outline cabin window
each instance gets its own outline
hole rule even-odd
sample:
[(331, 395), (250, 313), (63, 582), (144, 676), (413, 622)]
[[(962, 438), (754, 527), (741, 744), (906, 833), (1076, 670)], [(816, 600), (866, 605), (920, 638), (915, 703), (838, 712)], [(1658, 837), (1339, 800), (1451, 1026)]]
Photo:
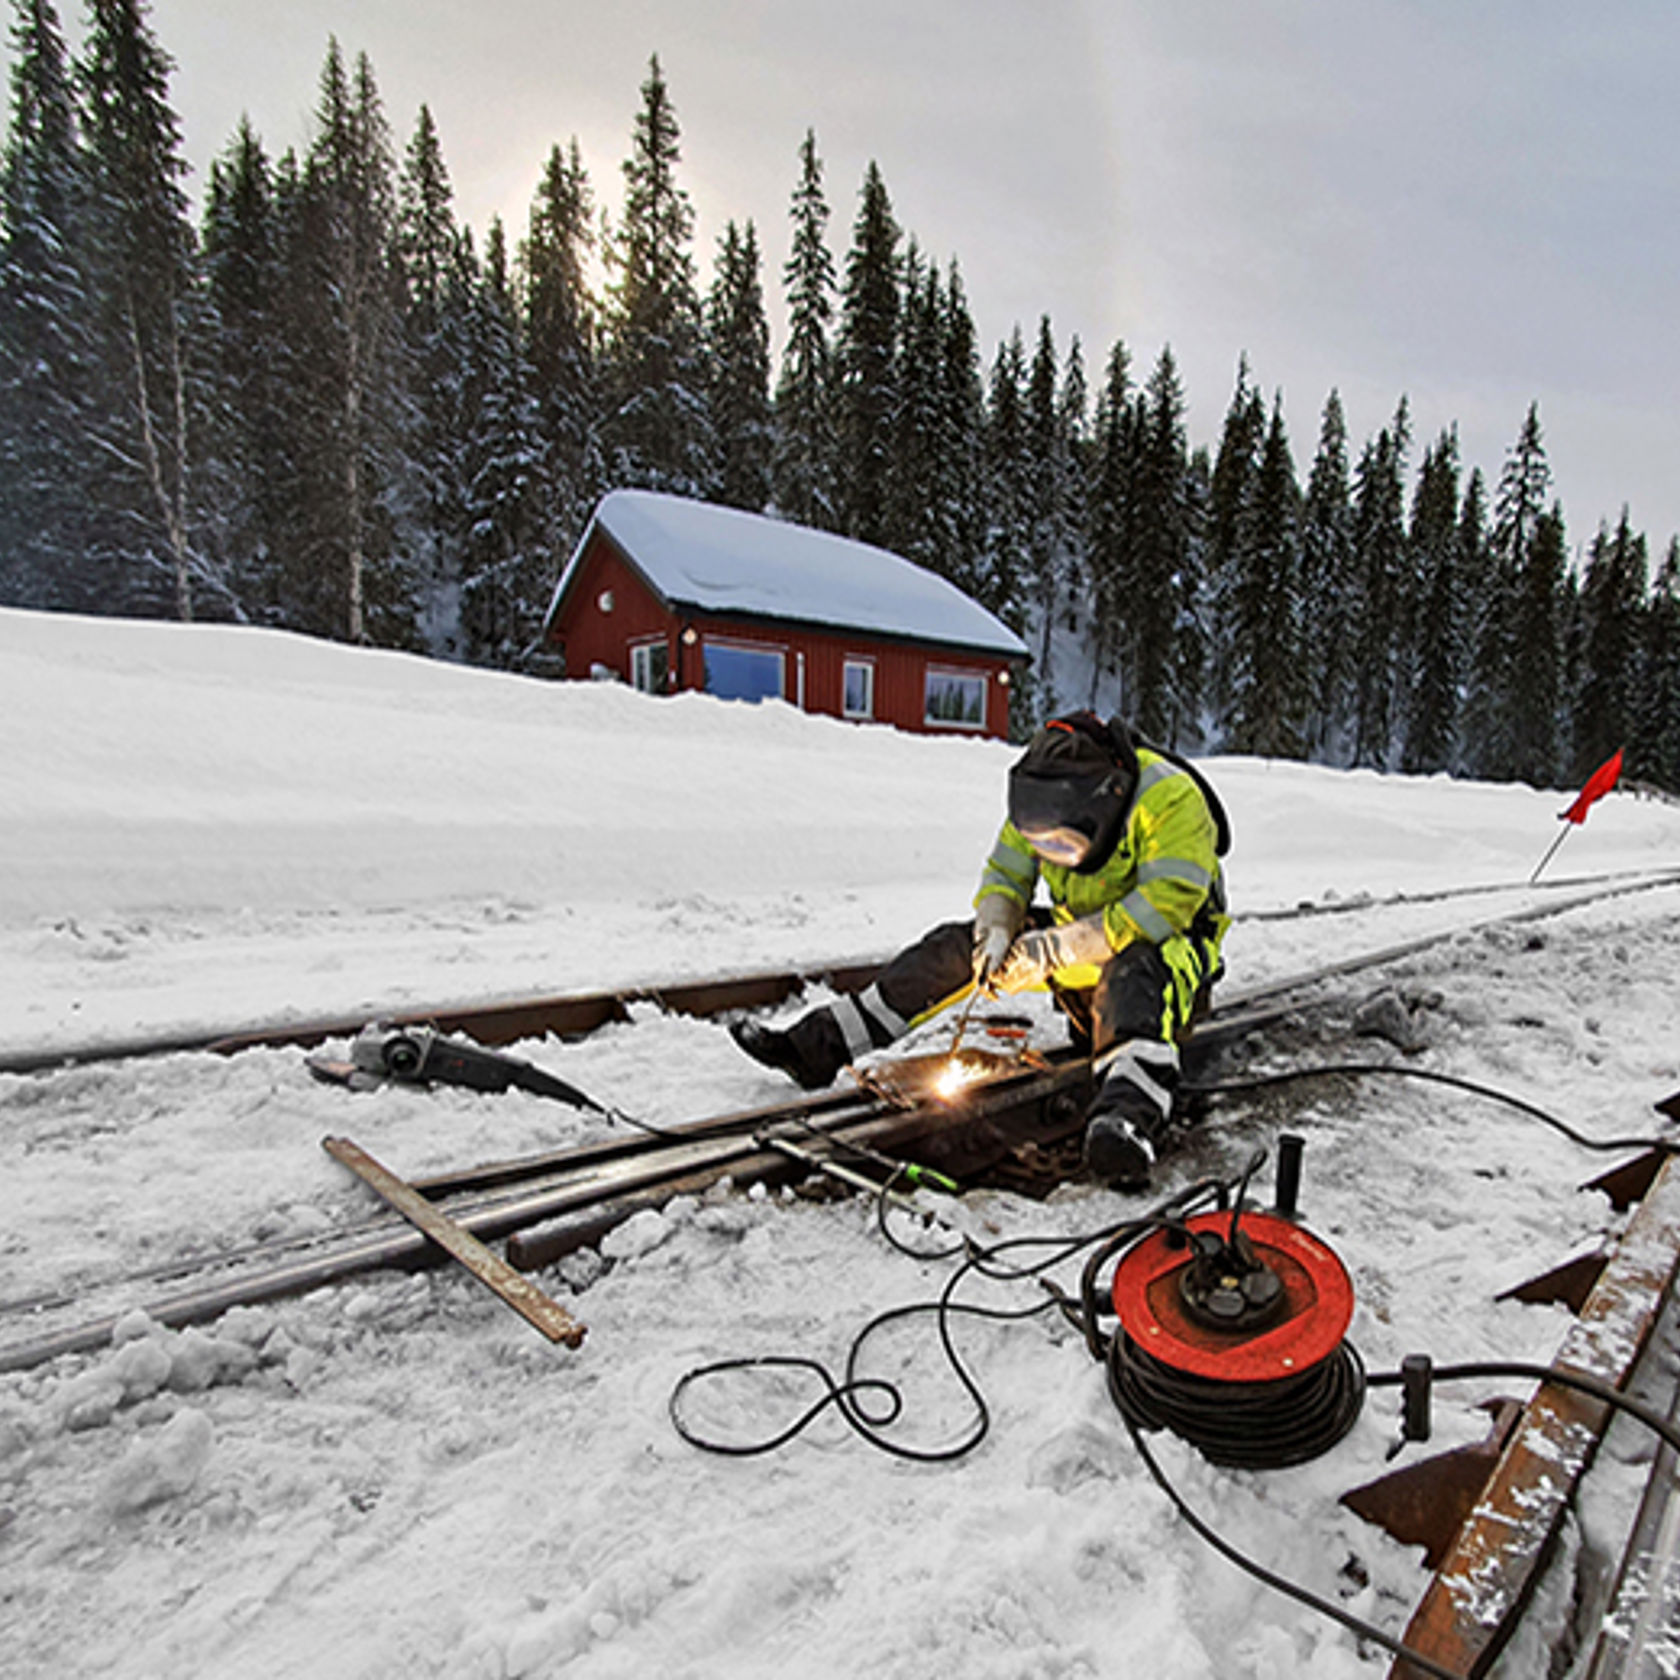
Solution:
[(843, 666), (843, 682), (842, 713), (845, 718), (872, 719), (874, 715), (874, 663), (860, 659), (846, 659)]
[(630, 650), (632, 686), (638, 690), (653, 694), (667, 693), (670, 666), (669, 649), (665, 638), (656, 641), (633, 645)]
[(756, 701), (782, 698), (784, 691), (784, 655), (780, 650), (707, 641), (704, 648), (706, 692), (720, 698)]
[(927, 726), (965, 729), (983, 729), (985, 725), (986, 681), (984, 674), (930, 668), (926, 674), (924, 720)]

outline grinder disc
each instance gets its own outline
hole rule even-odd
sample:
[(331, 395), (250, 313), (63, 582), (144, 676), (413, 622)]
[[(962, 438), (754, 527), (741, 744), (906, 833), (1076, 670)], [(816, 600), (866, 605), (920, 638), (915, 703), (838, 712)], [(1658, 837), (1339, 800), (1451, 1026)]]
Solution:
[[(1220, 1381), (1257, 1383), (1297, 1376), (1324, 1360), (1339, 1346), (1351, 1321), (1354, 1303), (1351, 1281), (1339, 1258), (1324, 1243), (1291, 1221), (1263, 1213), (1243, 1212), (1240, 1225), (1257, 1259), (1275, 1275), (1282, 1287), (1283, 1306), (1258, 1327), (1225, 1328), (1187, 1311), (1179, 1275), (1193, 1260), (1192, 1248), (1169, 1232), (1156, 1232), (1126, 1253), (1116, 1271), (1111, 1289), (1122, 1328), (1135, 1345), (1154, 1359), (1180, 1372)], [(1186, 1224), (1191, 1232), (1226, 1233), (1232, 1220), (1229, 1211), (1217, 1211), (1192, 1217)]]

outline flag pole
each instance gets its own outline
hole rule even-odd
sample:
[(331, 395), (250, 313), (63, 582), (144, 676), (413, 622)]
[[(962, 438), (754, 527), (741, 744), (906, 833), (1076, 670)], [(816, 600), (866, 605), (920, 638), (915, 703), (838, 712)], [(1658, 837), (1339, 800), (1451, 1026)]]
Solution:
[(1614, 787), (1619, 779), (1623, 764), (1623, 751), (1619, 748), (1608, 760), (1592, 773), (1576, 798), (1560, 818), (1565, 827), (1541, 860), (1530, 879), (1529, 885), (1535, 884), (1546, 865), (1555, 854), (1572, 826), (1578, 826), (1584, 822), (1591, 807)]
[(1541, 873), (1559, 849), (1570, 831), (1570, 826), (1566, 823), (1535, 869), (1528, 884), (1532, 885), (1538, 882)]

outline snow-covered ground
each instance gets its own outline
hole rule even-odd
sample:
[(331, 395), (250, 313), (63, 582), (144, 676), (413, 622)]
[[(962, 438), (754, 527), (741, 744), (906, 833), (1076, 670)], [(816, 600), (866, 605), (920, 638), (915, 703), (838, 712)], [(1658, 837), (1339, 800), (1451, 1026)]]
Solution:
[[(936, 1296), (947, 1273), (884, 1246), (862, 1204), (724, 1195), (650, 1214), (538, 1278), (590, 1328), (581, 1350), (554, 1349), (462, 1274), (379, 1274), (180, 1334), (144, 1329), (121, 1345), (0, 1378), (0, 1675), (80, 1676), (856, 1676), (1354, 1677), (1386, 1672), (1386, 1657), (1237, 1573), (1177, 1521), (1136, 1460), (1083, 1344), (1047, 1318), (957, 1328), (994, 1415), (986, 1443), (959, 1463), (923, 1466), (877, 1455), (830, 1417), (773, 1456), (723, 1460), (684, 1444), (666, 1409), (685, 1370), (731, 1354), (808, 1354), (839, 1368), (854, 1332), (881, 1307)], [(258, 632), (0, 614), (0, 1058), (299, 1019), (871, 958), (965, 906), (997, 821), (1011, 748), (969, 739), (932, 740), (689, 696), (658, 702), (614, 686), (547, 685)], [(1475, 930), (1485, 917), (1572, 898), (1567, 885), (1525, 886), (1567, 800), (1554, 793), (1213, 759), (1235, 829), (1228, 995), (1427, 932), (1466, 930), (1423, 955), (1343, 981), (1328, 1010), (1259, 1049), (1263, 1067), (1340, 1056), (1332, 1029), (1383, 986), (1411, 1012), (1418, 1065), (1502, 1086), (1602, 1135), (1657, 1132), (1652, 1104), (1680, 1088), (1679, 886), (1614, 896), (1522, 926)], [(194, 1253), (361, 1219), (372, 1200), (318, 1145), (342, 1132), (409, 1177), (600, 1136), (597, 1122), (535, 1096), (322, 1088), (293, 1050), (104, 1061), (0, 1080), (0, 1347), (29, 1333), (13, 1302)], [(1424, 1350), (1441, 1359), (1550, 1357), (1567, 1327), (1562, 1311), (1493, 1300), (1616, 1222), (1604, 1199), (1575, 1188), (1605, 1164), (1510, 1109), (1420, 1083), (1366, 1080), (1222, 1103), (1161, 1180), (1235, 1167), (1286, 1122), (1308, 1138), (1305, 1213), (1348, 1264), (1360, 1300), (1350, 1338), (1377, 1369)], [(1380, 1394), (1333, 1454), (1286, 1474), (1225, 1473), (1169, 1438), (1157, 1450), (1191, 1503), (1243, 1548), (1398, 1634), (1425, 1580), (1420, 1558), (1345, 1512), (1336, 1495), (1381, 1473), (1397, 1420)], [(788, 1088), (738, 1054), (721, 1026), (648, 1009), (583, 1041), (515, 1047), (602, 1100), (658, 1124), (770, 1103)], [(1680, 866), (1680, 809), (1614, 794), (1570, 837), (1547, 874), (1564, 880)], [(1096, 1231), (1146, 1204), (1073, 1182), (1043, 1205), (992, 1192), (968, 1197), (965, 1220), (992, 1237)], [(970, 1418), (921, 1319), (878, 1351), (907, 1389), (906, 1437), (926, 1446), (964, 1434)], [(807, 1398), (741, 1382), (698, 1397), (708, 1428), (746, 1440), (776, 1430)], [(1485, 1422), (1468, 1391), (1441, 1397), (1437, 1444), (1479, 1438)], [(1360, 1040), (1359, 1056), (1406, 1060), (1392, 1044)], [(1506, 1672), (1544, 1671), (1520, 1646)]]

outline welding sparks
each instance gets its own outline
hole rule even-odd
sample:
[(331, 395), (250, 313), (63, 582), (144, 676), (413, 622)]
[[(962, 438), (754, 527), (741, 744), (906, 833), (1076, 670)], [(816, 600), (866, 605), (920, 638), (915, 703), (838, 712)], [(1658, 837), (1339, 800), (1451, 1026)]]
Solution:
[(980, 1076), (980, 1071), (954, 1055), (947, 1062), (934, 1083), (935, 1094), (942, 1100), (951, 1100)]

